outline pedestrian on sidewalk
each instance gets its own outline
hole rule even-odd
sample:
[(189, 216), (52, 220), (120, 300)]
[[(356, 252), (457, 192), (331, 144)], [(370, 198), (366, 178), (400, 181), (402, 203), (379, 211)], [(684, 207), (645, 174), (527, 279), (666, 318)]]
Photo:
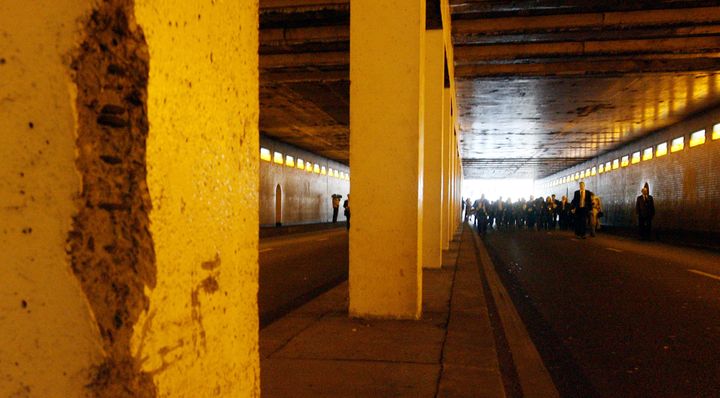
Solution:
[(593, 195), (591, 215), (590, 226), (591, 224), (591, 236), (595, 238), (596, 231), (600, 229), (600, 218), (603, 216), (602, 205), (600, 197), (596, 195)]

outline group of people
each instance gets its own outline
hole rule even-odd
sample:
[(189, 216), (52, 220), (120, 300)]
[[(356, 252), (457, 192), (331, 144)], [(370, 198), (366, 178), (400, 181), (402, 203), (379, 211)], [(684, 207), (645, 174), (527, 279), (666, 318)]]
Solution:
[[(571, 200), (565, 195), (559, 201), (554, 194), (545, 198), (531, 196), (527, 202), (524, 198), (514, 202), (509, 198), (503, 201), (502, 197), (492, 202), (486, 199), (484, 194), (478, 199), (473, 202), (468, 198), (462, 203), (466, 222), (471, 220), (480, 233), (485, 233), (488, 229), (515, 228), (526, 228), (532, 230), (554, 230), (558, 227), (562, 230), (574, 229), (577, 238), (584, 239), (588, 233), (594, 238), (601, 225), (600, 220), (604, 216), (601, 198), (585, 188), (585, 183), (581, 181)], [(655, 212), (653, 198), (649, 194), (649, 188), (647, 182), (636, 202), (636, 211), (639, 221), (640, 235), (642, 239), (650, 239), (651, 222)]]

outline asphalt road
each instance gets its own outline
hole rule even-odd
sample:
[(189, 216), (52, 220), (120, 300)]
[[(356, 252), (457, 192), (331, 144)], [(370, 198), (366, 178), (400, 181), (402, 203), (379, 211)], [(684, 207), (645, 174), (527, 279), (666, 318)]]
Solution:
[(258, 299), (261, 328), (348, 278), (348, 235), (344, 227), (330, 230), (280, 236), (261, 240), (259, 246), (259, 262), (260, 266)]
[(720, 397), (720, 254), (699, 250), (607, 236), (577, 240), (571, 232), (507, 231), (492, 231), (483, 238), (497, 270), (510, 294), (561, 395), (567, 397)]

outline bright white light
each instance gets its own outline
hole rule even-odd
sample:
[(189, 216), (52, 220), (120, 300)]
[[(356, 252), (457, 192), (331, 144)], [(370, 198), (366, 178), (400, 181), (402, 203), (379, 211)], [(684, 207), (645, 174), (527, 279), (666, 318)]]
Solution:
[(533, 195), (535, 181), (531, 179), (469, 179), (464, 180), (462, 190), (464, 198), (470, 197), (471, 201), (480, 198), (483, 193), (488, 201), (494, 201), (502, 196), (504, 202), (509, 197), (514, 202), (522, 198), (529, 199), (530, 195)]

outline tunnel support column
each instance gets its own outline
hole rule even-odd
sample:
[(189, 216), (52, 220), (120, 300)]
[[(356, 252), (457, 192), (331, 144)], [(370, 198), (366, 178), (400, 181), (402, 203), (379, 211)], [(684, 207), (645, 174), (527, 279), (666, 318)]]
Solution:
[(418, 319), (421, 314), (422, 282), (422, 255), (423, 129), (425, 0), (398, 0), (393, 2), (351, 1), (351, 47), (350, 51), (351, 105), (350, 165), (352, 170), (352, 206), (353, 222), (350, 230), (349, 311), (351, 316), (405, 319)]
[(428, 268), (440, 268), (442, 264), (441, 210), (442, 200), (442, 146), (444, 102), (443, 98), (444, 82), (444, 43), (443, 30), (426, 30), (425, 79), (424, 169), (423, 200), (423, 267)]
[(451, 103), (451, 89), (445, 87), (443, 101), (445, 106), (444, 113), (442, 140), (442, 175), (443, 195), (441, 208), (442, 214), (441, 220), (442, 226), (442, 250), (449, 250), (449, 243), (451, 238), (450, 215), (451, 191), (452, 187), (451, 182), (451, 172), (450, 168), (451, 162), (451, 130), (452, 126)]

